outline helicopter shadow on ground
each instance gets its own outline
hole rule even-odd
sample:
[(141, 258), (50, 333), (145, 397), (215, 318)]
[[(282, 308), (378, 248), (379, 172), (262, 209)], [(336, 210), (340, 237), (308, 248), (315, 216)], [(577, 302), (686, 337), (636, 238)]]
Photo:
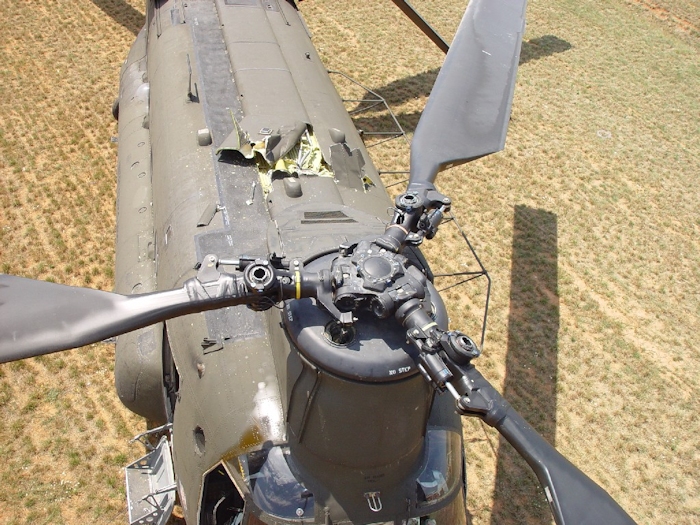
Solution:
[[(547, 441), (554, 445), (556, 428), (559, 309), (558, 279), (557, 216), (549, 211), (518, 205), (514, 210), (510, 297), (505, 381), (502, 394)], [(498, 525), (509, 523), (548, 523), (552, 519), (548, 503), (535, 476), (525, 462), (502, 437), (498, 446), (497, 468), (491, 524)]]
[[(397, 80), (375, 90), (378, 95), (385, 99), (389, 107), (396, 107), (413, 99), (428, 96), (431, 91), (440, 69), (436, 68)], [(530, 39), (522, 43), (519, 65), (521, 66), (530, 62), (570, 50), (573, 46), (565, 40), (553, 35), (544, 35), (540, 37)], [(399, 122), (406, 132), (413, 132), (421, 115), (420, 111), (397, 114)], [(381, 128), (392, 122), (388, 117), (377, 116), (364, 118), (364, 128)], [(362, 108), (361, 102), (350, 111), (356, 111)], [(372, 119), (378, 122), (371, 123)]]
[(123, 0), (92, 0), (94, 4), (115, 21), (135, 35), (139, 33), (145, 22), (145, 16), (139, 11)]

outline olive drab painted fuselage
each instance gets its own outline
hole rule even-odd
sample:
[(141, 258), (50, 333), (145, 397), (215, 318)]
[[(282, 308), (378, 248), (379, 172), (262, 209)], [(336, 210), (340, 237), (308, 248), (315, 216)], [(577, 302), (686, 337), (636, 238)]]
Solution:
[[(525, 460), (540, 481), (556, 523), (636, 523), (605, 490), (557, 451), (511, 406), (473, 364), (481, 350), (464, 332), (448, 329), (447, 313), (418, 246), (435, 235), (452, 202), (433, 185), (440, 170), (497, 152), (504, 148), (525, 21), (526, 0), (470, 0), (412, 137), (408, 188), (391, 203), (361, 140), (321, 62), (292, 0), (160, 0), (147, 3), (146, 23), (123, 65), (119, 95), (112, 109), (119, 120), (116, 293), (0, 274), (0, 364), (75, 348), (116, 336), (115, 388), (126, 407), (150, 420), (149, 430), (138, 437), (148, 453), (125, 468), (130, 525), (165, 525), (173, 515), (192, 525), (292, 524), (439, 525), (466, 524), (466, 481), (460, 415), (475, 417), (496, 430)], [(444, 44), (405, 0), (393, 0), (437, 45)]]
[[(406, 350), (405, 333), (377, 320), (360, 318), (351, 337), (339, 343), (327, 335), (331, 317), (307, 298), (261, 312), (242, 307), (231, 307), (174, 319), (118, 337), (115, 370), (118, 395), (126, 406), (156, 424), (172, 424), (168, 433), (176, 490), (187, 523), (417, 523), (416, 518), (430, 516), (440, 524), (466, 523), (461, 423), (449, 396), (437, 396), (416, 369)], [(309, 268), (322, 267), (338, 246), (383, 233), (391, 201), (312, 43), (295, 5), (284, 0), (149, 0), (146, 21), (122, 68), (118, 110), (119, 132), (116, 292), (127, 294), (173, 289), (196, 274), (195, 266), (209, 253), (230, 260), (274, 254)], [(445, 309), (435, 294), (434, 317), (446, 329)], [(419, 268), (423, 257), (413, 254)]]

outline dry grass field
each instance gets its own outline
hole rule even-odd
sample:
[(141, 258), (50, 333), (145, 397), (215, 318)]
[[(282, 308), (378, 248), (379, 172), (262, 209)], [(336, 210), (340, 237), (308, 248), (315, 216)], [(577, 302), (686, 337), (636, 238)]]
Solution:
[[(493, 279), (489, 325), (480, 369), (552, 443), (611, 493), (638, 523), (700, 524), (700, 142), (700, 11), (692, 0), (531, 0), (506, 151), (444, 173), (438, 181)], [(3, 28), (0, 40), (0, 272), (110, 290), (113, 284), (116, 127), (109, 110), (117, 90), (119, 66), (143, 20), (142, 2), (121, 0), (32, 1), (0, 0)], [(126, 523), (122, 467), (143, 452), (127, 440), (146, 425), (121, 406), (113, 390), (113, 346), (96, 346), (0, 366), (0, 524)], [(409, 134), (417, 123), (443, 56), (390, 2), (307, 0), (300, 4), (328, 68), (345, 73), (384, 96)], [(491, 430), (471, 419), (464, 424), (469, 471), (469, 510), (472, 524), (548, 523), (551, 519), (543, 496), (522, 462)], [(483, 302), (483, 286), (477, 281), (446, 291), (453, 327), (473, 330)], [(439, 272), (473, 268), (456, 233), (446, 226), (427, 249)], [(461, 2), (414, 0), (413, 4), (450, 41), (465, 7)], [(397, 141), (372, 149), (380, 169), (399, 170), (408, 165), (407, 148)], [(366, 130), (386, 125), (385, 113), (364, 114), (358, 123)]]

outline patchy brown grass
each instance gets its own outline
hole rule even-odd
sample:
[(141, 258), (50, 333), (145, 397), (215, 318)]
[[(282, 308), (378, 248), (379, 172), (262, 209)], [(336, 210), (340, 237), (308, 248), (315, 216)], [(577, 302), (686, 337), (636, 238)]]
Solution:
[[(697, 12), (684, 0), (656, 2), (533, 0), (528, 9), (528, 26), (506, 151), (445, 173), (439, 179), (440, 188), (454, 200), (457, 219), (466, 227), (494, 282), (488, 334), (480, 368), (557, 447), (609, 491), (639, 523), (700, 523), (698, 436), (700, 276), (700, 184), (700, 75)], [(0, 270), (4, 272), (110, 290), (113, 272), (115, 126), (110, 114), (120, 66), (142, 18), (140, 1), (12, 2), (1, 2), (5, 21), (0, 60)], [(112, 389), (112, 347), (96, 346), (0, 367), (0, 523), (116, 523), (126, 521), (122, 466), (142, 451), (126, 442), (145, 425), (121, 407)], [(325, 63), (375, 89), (389, 101), (403, 127), (413, 131), (442, 60), (441, 53), (414, 28), (390, 2), (307, 0), (301, 5)], [(540, 523), (549, 520), (547, 508), (531, 475), (498, 436), (474, 420), (465, 421), (469, 474), (469, 508), (473, 523)], [(473, 330), (484, 294), (478, 282), (446, 292), (453, 326)], [(449, 40), (457, 26), (464, 6), (442, 0), (415, 0), (411, 3)], [(466, 267), (458, 237), (447, 228), (426, 249), (446, 269)], [(372, 150), (380, 169), (397, 170), (407, 167), (407, 147), (398, 141)], [(366, 114), (362, 127), (385, 125), (386, 114)], [(685, 20), (692, 28), (674, 27), (673, 20)]]
[[(700, 521), (697, 478), (700, 419), (697, 415), (700, 298), (698, 189), (700, 123), (698, 41), (654, 16), (640, 16), (638, 6), (616, 1), (590, 2), (530, 2), (528, 24), (506, 151), (442, 174), (439, 187), (454, 199), (456, 216), (467, 229), (494, 281), (485, 354), (480, 358), (482, 370), (556, 446), (608, 490), (639, 523)], [(399, 119), (409, 132), (414, 129), (442, 56), (387, 4), (352, 2), (343, 10), (315, 2), (302, 5), (329, 67), (344, 71), (389, 99)], [(540, 523), (551, 519), (538, 488), (520, 459), (477, 421), (465, 421), (470, 484), (469, 507), (474, 523)], [(477, 309), (479, 286), (448, 291), (453, 327), (470, 327)], [(428, 0), (412, 3), (449, 38), (456, 27), (462, 6)], [(427, 248), (434, 261), (453, 267), (464, 264), (452, 234), (446, 233)], [(380, 168), (392, 170), (407, 166), (405, 148), (398, 143), (374, 157)], [(689, 19), (686, 3), (670, 1), (662, 3), (670, 18)], [(361, 50), (351, 57), (350, 43)]]
[[(64, 283), (109, 289), (113, 286), (115, 174), (116, 147), (109, 140), (117, 131), (109, 110), (117, 89), (119, 68), (134, 34), (90, 1), (84, 2), (2, 2), (2, 11), (6, 24), (0, 54), (0, 271)], [(113, 346), (97, 344), (85, 349), (0, 366), (0, 522), (4, 524), (35, 523), (117, 523), (126, 521), (122, 466), (141, 451), (127, 440), (145, 425), (122, 407), (113, 390)], [(104, 2), (105, 9), (119, 17), (120, 2)], [(132, 8), (126, 15), (140, 14)]]

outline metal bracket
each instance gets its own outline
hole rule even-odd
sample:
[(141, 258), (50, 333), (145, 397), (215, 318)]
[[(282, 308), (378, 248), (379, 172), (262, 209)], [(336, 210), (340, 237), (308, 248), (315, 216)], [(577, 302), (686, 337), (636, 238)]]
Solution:
[(155, 450), (155, 447), (150, 443), (149, 438), (153, 436), (156, 436), (165, 432), (170, 432), (172, 428), (172, 423), (167, 423), (167, 424), (148, 430), (135, 436), (130, 441), (130, 443), (140, 442), (146, 449), (146, 450), (151, 451)]
[(383, 507), (379, 491), (375, 491), (371, 492), (365, 492), (364, 496), (368, 503), (369, 507), (373, 512), (377, 512), (381, 511)]
[[(176, 485), (169, 441), (164, 435), (156, 448), (143, 457), (125, 467), (127, 499), (130, 524), (135, 525), (145, 523), (156, 525), (165, 525), (172, 513), (175, 502)], [(159, 429), (169, 429), (171, 425), (167, 425)]]

